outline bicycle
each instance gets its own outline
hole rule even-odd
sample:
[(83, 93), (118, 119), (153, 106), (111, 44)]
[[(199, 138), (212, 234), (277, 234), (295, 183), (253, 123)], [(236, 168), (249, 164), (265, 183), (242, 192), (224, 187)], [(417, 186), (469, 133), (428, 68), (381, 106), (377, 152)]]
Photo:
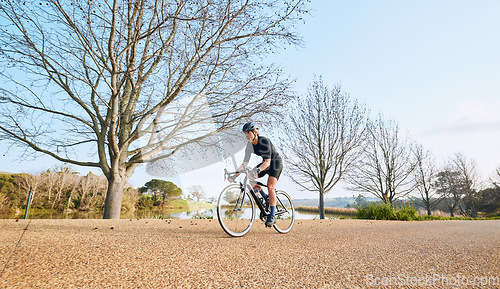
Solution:
[[(261, 221), (265, 222), (267, 217), (270, 212), (268, 206), (266, 209), (266, 199), (260, 193), (252, 189), (251, 184), (256, 184), (260, 186), (267, 187), (265, 184), (257, 181), (250, 180), (249, 175), (251, 169), (244, 165), (243, 170), (234, 172), (228, 172), (226, 168), (224, 171), (224, 181), (229, 176), (236, 178), (236, 173), (245, 174), (244, 182), (231, 184), (221, 191), (217, 204), (217, 213), (219, 222), (223, 230), (229, 235), (233, 237), (241, 237), (248, 233), (253, 226), (256, 216), (255, 204), (259, 208)], [(273, 226), (278, 232), (284, 234), (289, 232), (293, 227), (295, 220), (295, 212), (292, 200), (288, 194), (281, 190), (276, 190), (276, 196), (277, 200), (276, 207), (276, 222)]]

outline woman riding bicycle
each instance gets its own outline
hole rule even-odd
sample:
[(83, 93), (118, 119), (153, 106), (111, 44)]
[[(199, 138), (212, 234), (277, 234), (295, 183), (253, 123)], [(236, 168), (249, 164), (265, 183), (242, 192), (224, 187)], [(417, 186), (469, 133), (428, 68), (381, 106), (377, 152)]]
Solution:
[[(267, 174), (268, 176), (267, 185), (269, 196), (270, 213), (267, 218), (265, 225), (269, 227), (275, 224), (276, 220), (275, 214), (276, 210), (276, 196), (275, 189), (282, 170), (283, 164), (282, 158), (278, 154), (270, 140), (266, 137), (259, 135), (259, 129), (256, 124), (252, 122), (244, 124), (242, 131), (244, 132), (246, 137), (249, 142), (246, 147), (244, 160), (238, 171), (242, 170), (243, 166), (247, 166), (252, 153), (262, 157), (263, 161), (252, 170), (249, 176), (251, 180), (262, 177)], [(254, 188), (261, 189), (257, 184)]]

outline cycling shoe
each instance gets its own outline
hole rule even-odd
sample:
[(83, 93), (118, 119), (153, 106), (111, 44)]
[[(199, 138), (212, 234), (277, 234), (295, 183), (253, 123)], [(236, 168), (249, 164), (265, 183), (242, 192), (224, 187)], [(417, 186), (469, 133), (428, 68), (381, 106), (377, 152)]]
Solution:
[(265, 223), (266, 227), (270, 227), (274, 225), (276, 222), (276, 217), (273, 215), (269, 215), (268, 214), (267, 219)]

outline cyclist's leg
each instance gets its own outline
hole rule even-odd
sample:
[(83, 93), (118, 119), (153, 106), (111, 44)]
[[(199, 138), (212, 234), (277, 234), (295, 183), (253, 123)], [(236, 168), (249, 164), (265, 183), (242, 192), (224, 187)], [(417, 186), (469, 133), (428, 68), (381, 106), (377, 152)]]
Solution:
[(269, 196), (269, 202), (270, 206), (276, 206), (276, 196), (275, 189), (278, 182), (278, 180), (276, 177), (270, 176), (269, 177), (267, 183), (268, 192)]
[(271, 226), (275, 224), (276, 220), (275, 216), (277, 199), (276, 201), (276, 191), (275, 191), (278, 180), (282, 170), (282, 163), (281, 159), (277, 159), (272, 161), (269, 167), (269, 171), (267, 172), (269, 176), (267, 183), (269, 197), (270, 213), (266, 221), (266, 226)]
[(266, 172), (269, 176), (267, 183), (269, 196), (269, 200), (270, 206), (276, 206), (276, 196), (275, 189), (277, 185), (279, 177), (280, 177), (282, 169), (283, 168), (281, 159), (277, 159), (279, 160), (272, 161), (267, 171)]
[[(261, 178), (267, 174), (268, 172), (268, 168), (266, 168), (266, 169), (260, 172), (256, 178), (252, 178), (254, 177), (250, 176), (251, 181), (256, 179)], [(253, 187), (253, 189), (257, 189), (255, 190), (260, 191), (262, 190), (262, 187), (256, 184)], [(261, 166), (263, 162), (261, 162), (255, 167), (259, 167)]]
[(276, 197), (276, 192), (275, 190), (278, 179), (272, 176), (269, 176), (267, 183), (268, 192), (269, 196), (269, 213), (268, 215), (265, 223), (266, 227), (270, 227), (275, 224), (276, 220), (276, 202), (277, 204)]

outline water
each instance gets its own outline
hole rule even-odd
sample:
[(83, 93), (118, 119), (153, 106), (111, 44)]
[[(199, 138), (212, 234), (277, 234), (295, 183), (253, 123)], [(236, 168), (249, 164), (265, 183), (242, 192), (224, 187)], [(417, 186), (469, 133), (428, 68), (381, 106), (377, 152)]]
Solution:
[[(214, 208), (213, 210), (188, 211), (170, 210), (156, 211), (158, 210), (137, 210), (133, 212), (123, 212), (120, 217), (122, 219), (192, 219), (197, 217), (212, 216), (216, 216), (216, 212)], [(96, 211), (86, 212), (77, 211), (73, 212), (35, 211), (30, 211), (28, 217), (30, 219), (103, 219), (103, 212)], [(0, 218), (7, 219), (24, 219), (24, 211), (23, 213), (13, 214), (0, 214)]]
[[(295, 211), (296, 219), (319, 219), (319, 213), (305, 212), (301, 212)], [(354, 217), (354, 215), (352, 216), (348, 215), (330, 214), (325, 214), (325, 219), (333, 219), (346, 218), (350, 219)]]
[[(209, 209), (211, 210), (190, 211), (166, 210), (162, 211), (152, 210), (137, 210), (133, 212), (125, 212), (121, 214), (121, 219), (183, 219), (206, 218), (211, 218), (216, 219), (217, 217), (216, 209)], [(103, 212), (83, 212), (77, 211), (69, 213), (59, 212), (49, 212), (30, 210), (28, 218), (33, 219), (101, 219), (103, 216)], [(304, 220), (309, 219), (319, 219), (319, 213), (307, 212), (301, 212), (295, 211), (295, 218)], [(24, 218), (24, 212), (14, 215), (0, 215), (0, 218), (7, 218), (20, 219)], [(325, 218), (340, 218), (342, 217), (351, 218), (351, 216), (347, 216), (331, 214), (325, 214)], [(250, 216), (250, 212), (245, 212), (246, 215)], [(259, 214), (258, 208), (255, 213)]]

